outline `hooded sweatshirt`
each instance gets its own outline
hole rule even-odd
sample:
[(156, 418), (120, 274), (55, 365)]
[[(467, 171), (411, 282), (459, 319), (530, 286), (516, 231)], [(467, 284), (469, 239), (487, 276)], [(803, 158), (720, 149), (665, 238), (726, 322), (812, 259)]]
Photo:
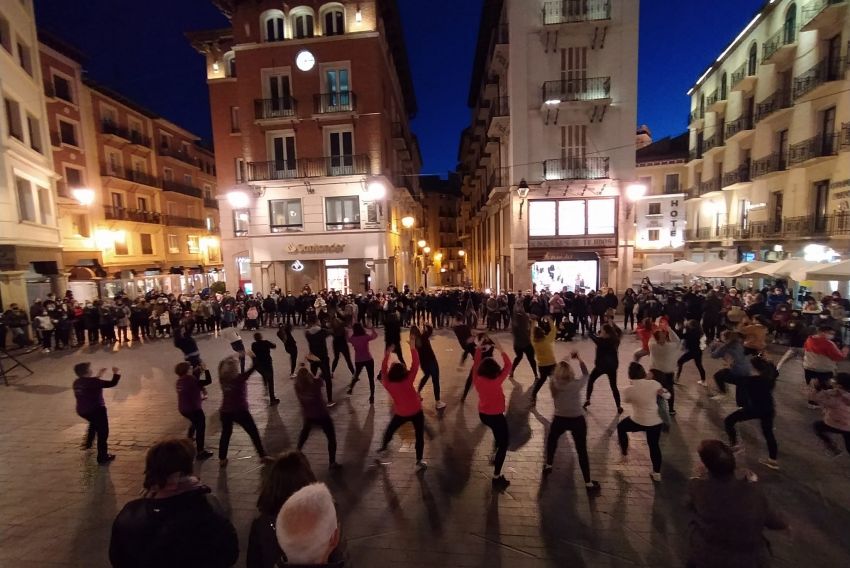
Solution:
[(305, 336), (308, 342), (309, 352), (320, 359), (327, 359), (328, 355), (327, 338), (329, 334), (327, 330), (317, 325), (314, 325), (305, 331)]
[(835, 371), (837, 361), (843, 360), (845, 356), (831, 340), (821, 335), (815, 335), (808, 338), (804, 345), (804, 356), (803, 365), (804, 369), (816, 372), (831, 373)]

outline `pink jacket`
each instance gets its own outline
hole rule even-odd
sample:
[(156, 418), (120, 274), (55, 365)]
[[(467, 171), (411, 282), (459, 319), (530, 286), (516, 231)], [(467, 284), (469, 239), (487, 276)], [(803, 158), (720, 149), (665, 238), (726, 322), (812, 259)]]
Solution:
[(824, 411), (824, 422), (829, 426), (845, 431), (850, 431), (850, 392), (837, 388), (819, 391), (815, 396), (815, 400), (821, 405)]

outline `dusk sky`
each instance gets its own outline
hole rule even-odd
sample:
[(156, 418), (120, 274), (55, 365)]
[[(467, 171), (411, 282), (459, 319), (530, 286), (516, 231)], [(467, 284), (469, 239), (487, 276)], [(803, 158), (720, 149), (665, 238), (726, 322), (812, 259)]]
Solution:
[[(116, 90), (140, 104), (209, 140), (210, 136), (210, 117), (203, 61), (183, 36), (186, 31), (224, 27), (229, 23), (208, 0), (147, 0), (141, 3), (124, 0), (35, 0), (38, 25), (68, 41), (86, 54), (85, 68), (90, 78)], [(685, 93), (702, 72), (747, 23), (765, 0), (642, 0), (640, 21), (638, 125), (648, 124), (655, 139), (684, 131), (689, 104)], [(482, 0), (399, 0), (419, 108), (412, 128), (419, 138), (424, 161), (422, 174), (444, 174), (455, 167), (459, 132), (469, 124), (470, 112), (466, 104)]]

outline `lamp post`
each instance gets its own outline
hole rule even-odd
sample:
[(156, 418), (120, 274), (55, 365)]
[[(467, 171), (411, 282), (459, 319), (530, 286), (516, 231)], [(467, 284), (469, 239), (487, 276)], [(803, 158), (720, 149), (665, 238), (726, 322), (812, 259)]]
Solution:
[(623, 251), (620, 266), (621, 272), (619, 286), (620, 292), (631, 285), (631, 275), (633, 270), (634, 250), (634, 244), (636, 233), (636, 213), (633, 221), (632, 214), (634, 208), (635, 202), (643, 197), (647, 193), (647, 188), (644, 184), (634, 183), (628, 185), (625, 190), (624, 219), (625, 226), (623, 229)]
[(523, 207), (529, 192), (529, 188), (528, 184), (524, 178), (521, 180), (517, 189), (517, 193), (520, 198), (520, 202), (519, 217), (520, 221), (523, 217)]

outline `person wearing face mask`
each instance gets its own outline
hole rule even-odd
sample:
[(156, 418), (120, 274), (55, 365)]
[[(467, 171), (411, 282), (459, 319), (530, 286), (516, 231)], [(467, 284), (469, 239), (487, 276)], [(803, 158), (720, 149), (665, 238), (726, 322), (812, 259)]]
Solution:
[[(835, 334), (834, 329), (828, 325), (820, 325), (817, 334), (809, 337), (804, 344), (804, 353), (803, 360), (804, 376), (807, 386), (813, 380), (817, 380), (819, 388), (826, 388), (836, 369), (836, 363), (846, 358), (850, 350), (847, 346), (840, 350), (833, 341)], [(819, 407), (818, 403), (810, 396), (808, 402), (808, 407), (814, 409)]]

